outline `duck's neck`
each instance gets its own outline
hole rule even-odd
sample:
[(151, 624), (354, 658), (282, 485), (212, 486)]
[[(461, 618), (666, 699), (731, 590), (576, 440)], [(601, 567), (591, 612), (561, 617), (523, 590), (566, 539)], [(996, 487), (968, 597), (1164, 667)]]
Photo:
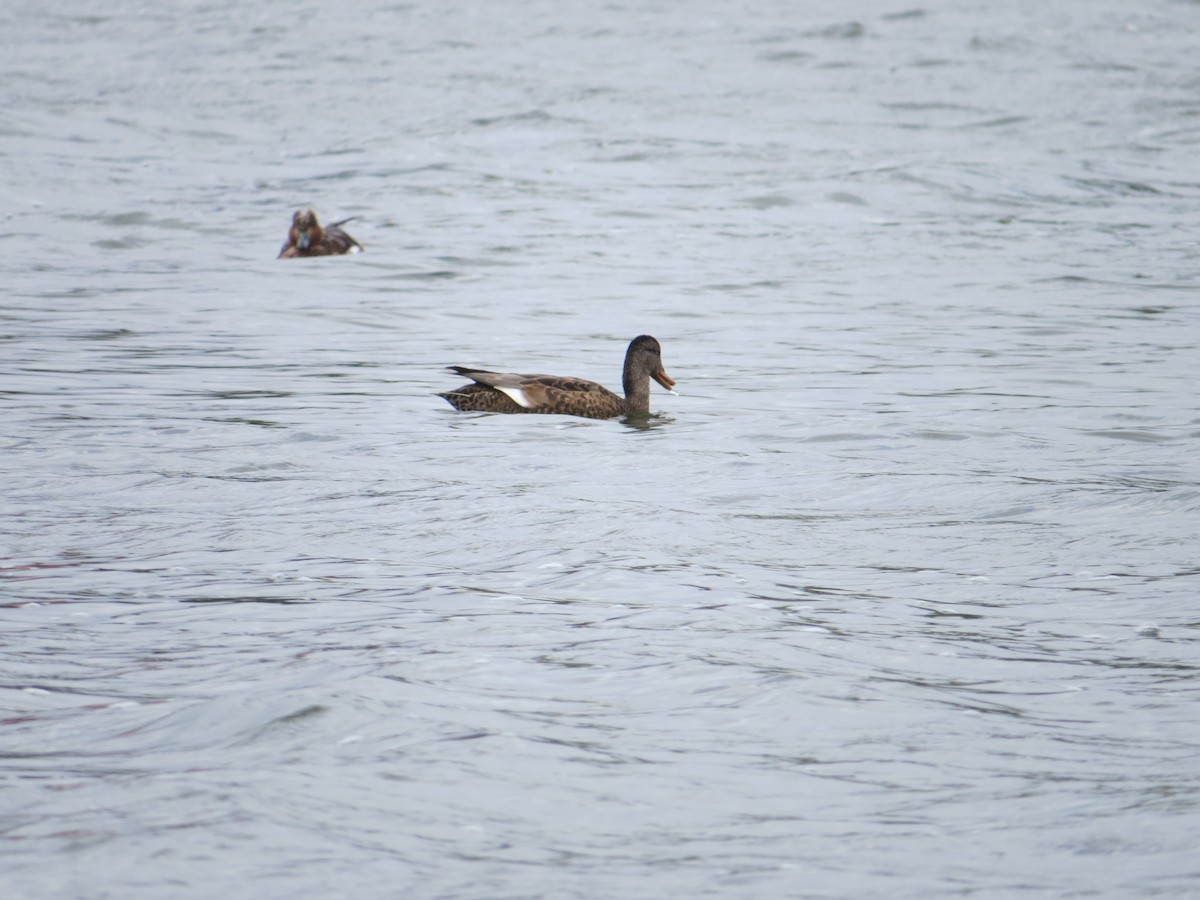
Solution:
[(630, 366), (626, 366), (623, 375), (623, 387), (625, 395), (625, 406), (627, 413), (649, 414), (650, 397), (649, 376), (643, 372), (637, 372)]

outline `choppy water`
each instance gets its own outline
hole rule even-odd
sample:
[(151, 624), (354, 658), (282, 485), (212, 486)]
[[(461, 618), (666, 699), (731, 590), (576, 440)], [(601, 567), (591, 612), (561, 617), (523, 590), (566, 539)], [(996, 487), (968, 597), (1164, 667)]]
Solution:
[[(5, 898), (1200, 897), (1197, 403), (1200, 4), (1180, 0), (1031, 2), (365, 3), (70, 3), (0, 8), (2, 551), (0, 623), (0, 880)], [(559, 372), (617, 384), (624, 345), (639, 332), (658, 336), (681, 396), (656, 391), (649, 424), (458, 414), (433, 394), (457, 384), (448, 363)], [(292, 210), (310, 204), (368, 247), (359, 257), (276, 262)]]

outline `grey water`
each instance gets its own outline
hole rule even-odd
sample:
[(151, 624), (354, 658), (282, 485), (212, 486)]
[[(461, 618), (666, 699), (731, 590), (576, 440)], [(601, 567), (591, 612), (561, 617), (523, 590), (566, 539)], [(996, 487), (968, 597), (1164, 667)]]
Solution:
[[(64, 2), (0, 7), (0, 896), (14, 898), (670, 898), (1200, 897), (1200, 416), (1196, 392), (1200, 315), (1200, 2), (893, 0), (599, 3), (502, 0), (495, 2)], [(625, 344), (643, 332), (659, 338), (678, 397), (653, 387), (652, 418), (638, 421), (458, 413), (435, 395), (460, 383), (448, 364), (584, 376), (617, 389)], [(293, 211), (308, 206), (345, 226), (367, 249), (353, 257), (276, 261)]]

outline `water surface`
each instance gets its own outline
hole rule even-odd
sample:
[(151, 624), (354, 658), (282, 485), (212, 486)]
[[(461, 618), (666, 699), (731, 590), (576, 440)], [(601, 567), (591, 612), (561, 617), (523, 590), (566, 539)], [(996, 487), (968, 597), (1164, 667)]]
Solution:
[[(1179, 0), (982, 3), (403, 4), (186, 3), (161, 8), (78, 1), (0, 11), (2, 225), (0, 683), (0, 869), (7, 898), (557, 897), (1192, 897), (1200, 893), (1196, 594), (1200, 477), (1195, 460), (1200, 109), (1195, 62), (1200, 6)], [(617, 386), (625, 344), (641, 332), (658, 336), (680, 396), (654, 390), (650, 421), (459, 414), (434, 395), (458, 383), (446, 364), (570, 373)], [(345, 258), (276, 262), (292, 211), (304, 205), (346, 225), (368, 252)]]

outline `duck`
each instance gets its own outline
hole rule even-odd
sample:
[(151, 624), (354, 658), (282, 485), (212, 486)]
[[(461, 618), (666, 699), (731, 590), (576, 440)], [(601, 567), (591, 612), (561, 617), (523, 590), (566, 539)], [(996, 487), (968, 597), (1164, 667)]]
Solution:
[(322, 227), (313, 209), (301, 209), (294, 214), (288, 237), (277, 258), (289, 258), (337, 255), (363, 251), (363, 247), (351, 236), (339, 227), (354, 218), (353, 217)]
[(455, 390), (437, 394), (458, 410), (503, 413), (530, 413), (571, 415), (597, 419), (649, 415), (650, 393), (649, 380), (653, 379), (673, 395), (676, 382), (664, 371), (660, 342), (650, 335), (640, 335), (630, 342), (625, 357), (622, 380), (625, 397), (619, 396), (598, 383), (570, 376), (500, 373), (454, 365), (448, 370), (467, 378), (472, 382)]

